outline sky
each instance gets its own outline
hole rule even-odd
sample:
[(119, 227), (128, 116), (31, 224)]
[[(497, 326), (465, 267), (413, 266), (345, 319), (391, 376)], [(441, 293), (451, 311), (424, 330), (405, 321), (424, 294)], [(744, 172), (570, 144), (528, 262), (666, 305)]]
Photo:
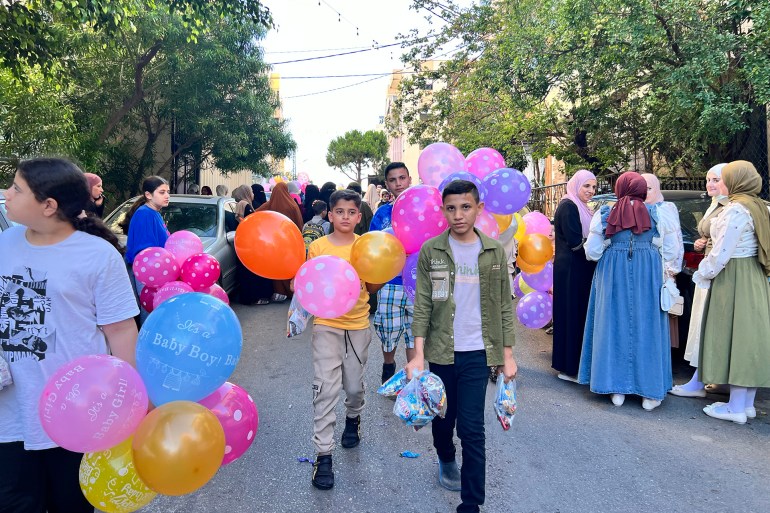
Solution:
[[(314, 183), (319, 184), (329, 181), (345, 185), (351, 180), (325, 163), (325, 156), (330, 141), (350, 130), (357, 129), (363, 132), (377, 128), (385, 110), (387, 89), (390, 81), (390, 75), (331, 78), (290, 78), (338, 75), (390, 73), (403, 67), (400, 57), (404, 50), (398, 45), (343, 56), (292, 63), (277, 64), (286, 61), (312, 58), (364, 49), (395, 43), (399, 34), (407, 34), (412, 28), (428, 29), (424, 13), (410, 9), (411, 0), (265, 0), (264, 4), (272, 11), (277, 30), (271, 30), (263, 41), (266, 62), (273, 64), (273, 71), (281, 74), (280, 89), (284, 116), (289, 122), (289, 128), (297, 144), (296, 160), (298, 173), (305, 171)], [(291, 171), (292, 163), (289, 159), (286, 171)], [(342, 88), (336, 91), (320, 93), (335, 88)]]

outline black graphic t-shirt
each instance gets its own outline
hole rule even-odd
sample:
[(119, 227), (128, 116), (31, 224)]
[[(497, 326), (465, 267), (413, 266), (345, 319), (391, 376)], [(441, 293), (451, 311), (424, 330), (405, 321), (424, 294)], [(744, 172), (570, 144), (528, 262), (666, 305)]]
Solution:
[(80, 356), (107, 353), (105, 338), (99, 327), (131, 318), (139, 312), (125, 265), (119, 253), (106, 241), (83, 232), (76, 232), (62, 242), (47, 246), (32, 246), (25, 238), (26, 227), (18, 226), (0, 233), (0, 345), (5, 359), (9, 362), (14, 384), (0, 392), (0, 442), (24, 441), (26, 449), (43, 449), (55, 446), (42, 429), (37, 412), (38, 401), (46, 381), (61, 365)]

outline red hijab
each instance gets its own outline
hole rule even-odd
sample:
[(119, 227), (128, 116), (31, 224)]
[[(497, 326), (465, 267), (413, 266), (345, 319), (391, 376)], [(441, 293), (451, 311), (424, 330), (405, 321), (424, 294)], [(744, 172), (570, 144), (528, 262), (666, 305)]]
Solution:
[(618, 199), (616, 203), (612, 208), (607, 221), (606, 237), (610, 237), (623, 230), (631, 229), (635, 235), (651, 229), (651, 221), (645, 203), (647, 192), (647, 182), (641, 175), (635, 172), (626, 172), (621, 175), (615, 184), (615, 192)]

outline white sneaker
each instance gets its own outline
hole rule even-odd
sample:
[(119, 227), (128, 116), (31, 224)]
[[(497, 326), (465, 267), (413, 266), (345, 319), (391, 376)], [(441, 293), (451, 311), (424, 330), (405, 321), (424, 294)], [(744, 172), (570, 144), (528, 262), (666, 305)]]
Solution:
[(756, 418), (757, 414), (756, 409), (755, 407), (746, 407), (745, 409), (745, 413), (747, 417), (747, 418), (752, 419)]
[(623, 394), (612, 394), (611, 397), (612, 402), (615, 406), (619, 406), (618, 407), (623, 405), (625, 399), (625, 395)]
[(558, 373), (557, 377), (562, 380), (569, 381), (569, 382), (578, 383), (578, 381), (576, 377), (570, 376), (563, 373)]
[(644, 398), (642, 404), (643, 409), (647, 411), (651, 411), (658, 407), (663, 402), (659, 400), (655, 400)]

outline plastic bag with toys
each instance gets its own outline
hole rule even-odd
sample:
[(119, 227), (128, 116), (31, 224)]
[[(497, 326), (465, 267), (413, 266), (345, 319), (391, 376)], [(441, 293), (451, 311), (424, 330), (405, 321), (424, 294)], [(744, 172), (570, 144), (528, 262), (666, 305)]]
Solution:
[(397, 372), (389, 379), (378, 388), (377, 394), (388, 397), (396, 396), (405, 386), (409, 380), (407, 379), (405, 370), (402, 369)]
[(423, 371), (411, 380), (398, 392), (394, 406), (394, 414), (403, 420), (407, 426), (411, 426), (418, 430), (431, 422), (436, 415), (443, 417), (446, 411), (446, 395), (443, 383), (439, 377), (427, 371)]
[(516, 390), (516, 380), (512, 379), (509, 383), (505, 383), (504, 376), (501, 372), (497, 377), (494, 407), (498, 419), (502, 427), (505, 431), (509, 430), (517, 409)]

